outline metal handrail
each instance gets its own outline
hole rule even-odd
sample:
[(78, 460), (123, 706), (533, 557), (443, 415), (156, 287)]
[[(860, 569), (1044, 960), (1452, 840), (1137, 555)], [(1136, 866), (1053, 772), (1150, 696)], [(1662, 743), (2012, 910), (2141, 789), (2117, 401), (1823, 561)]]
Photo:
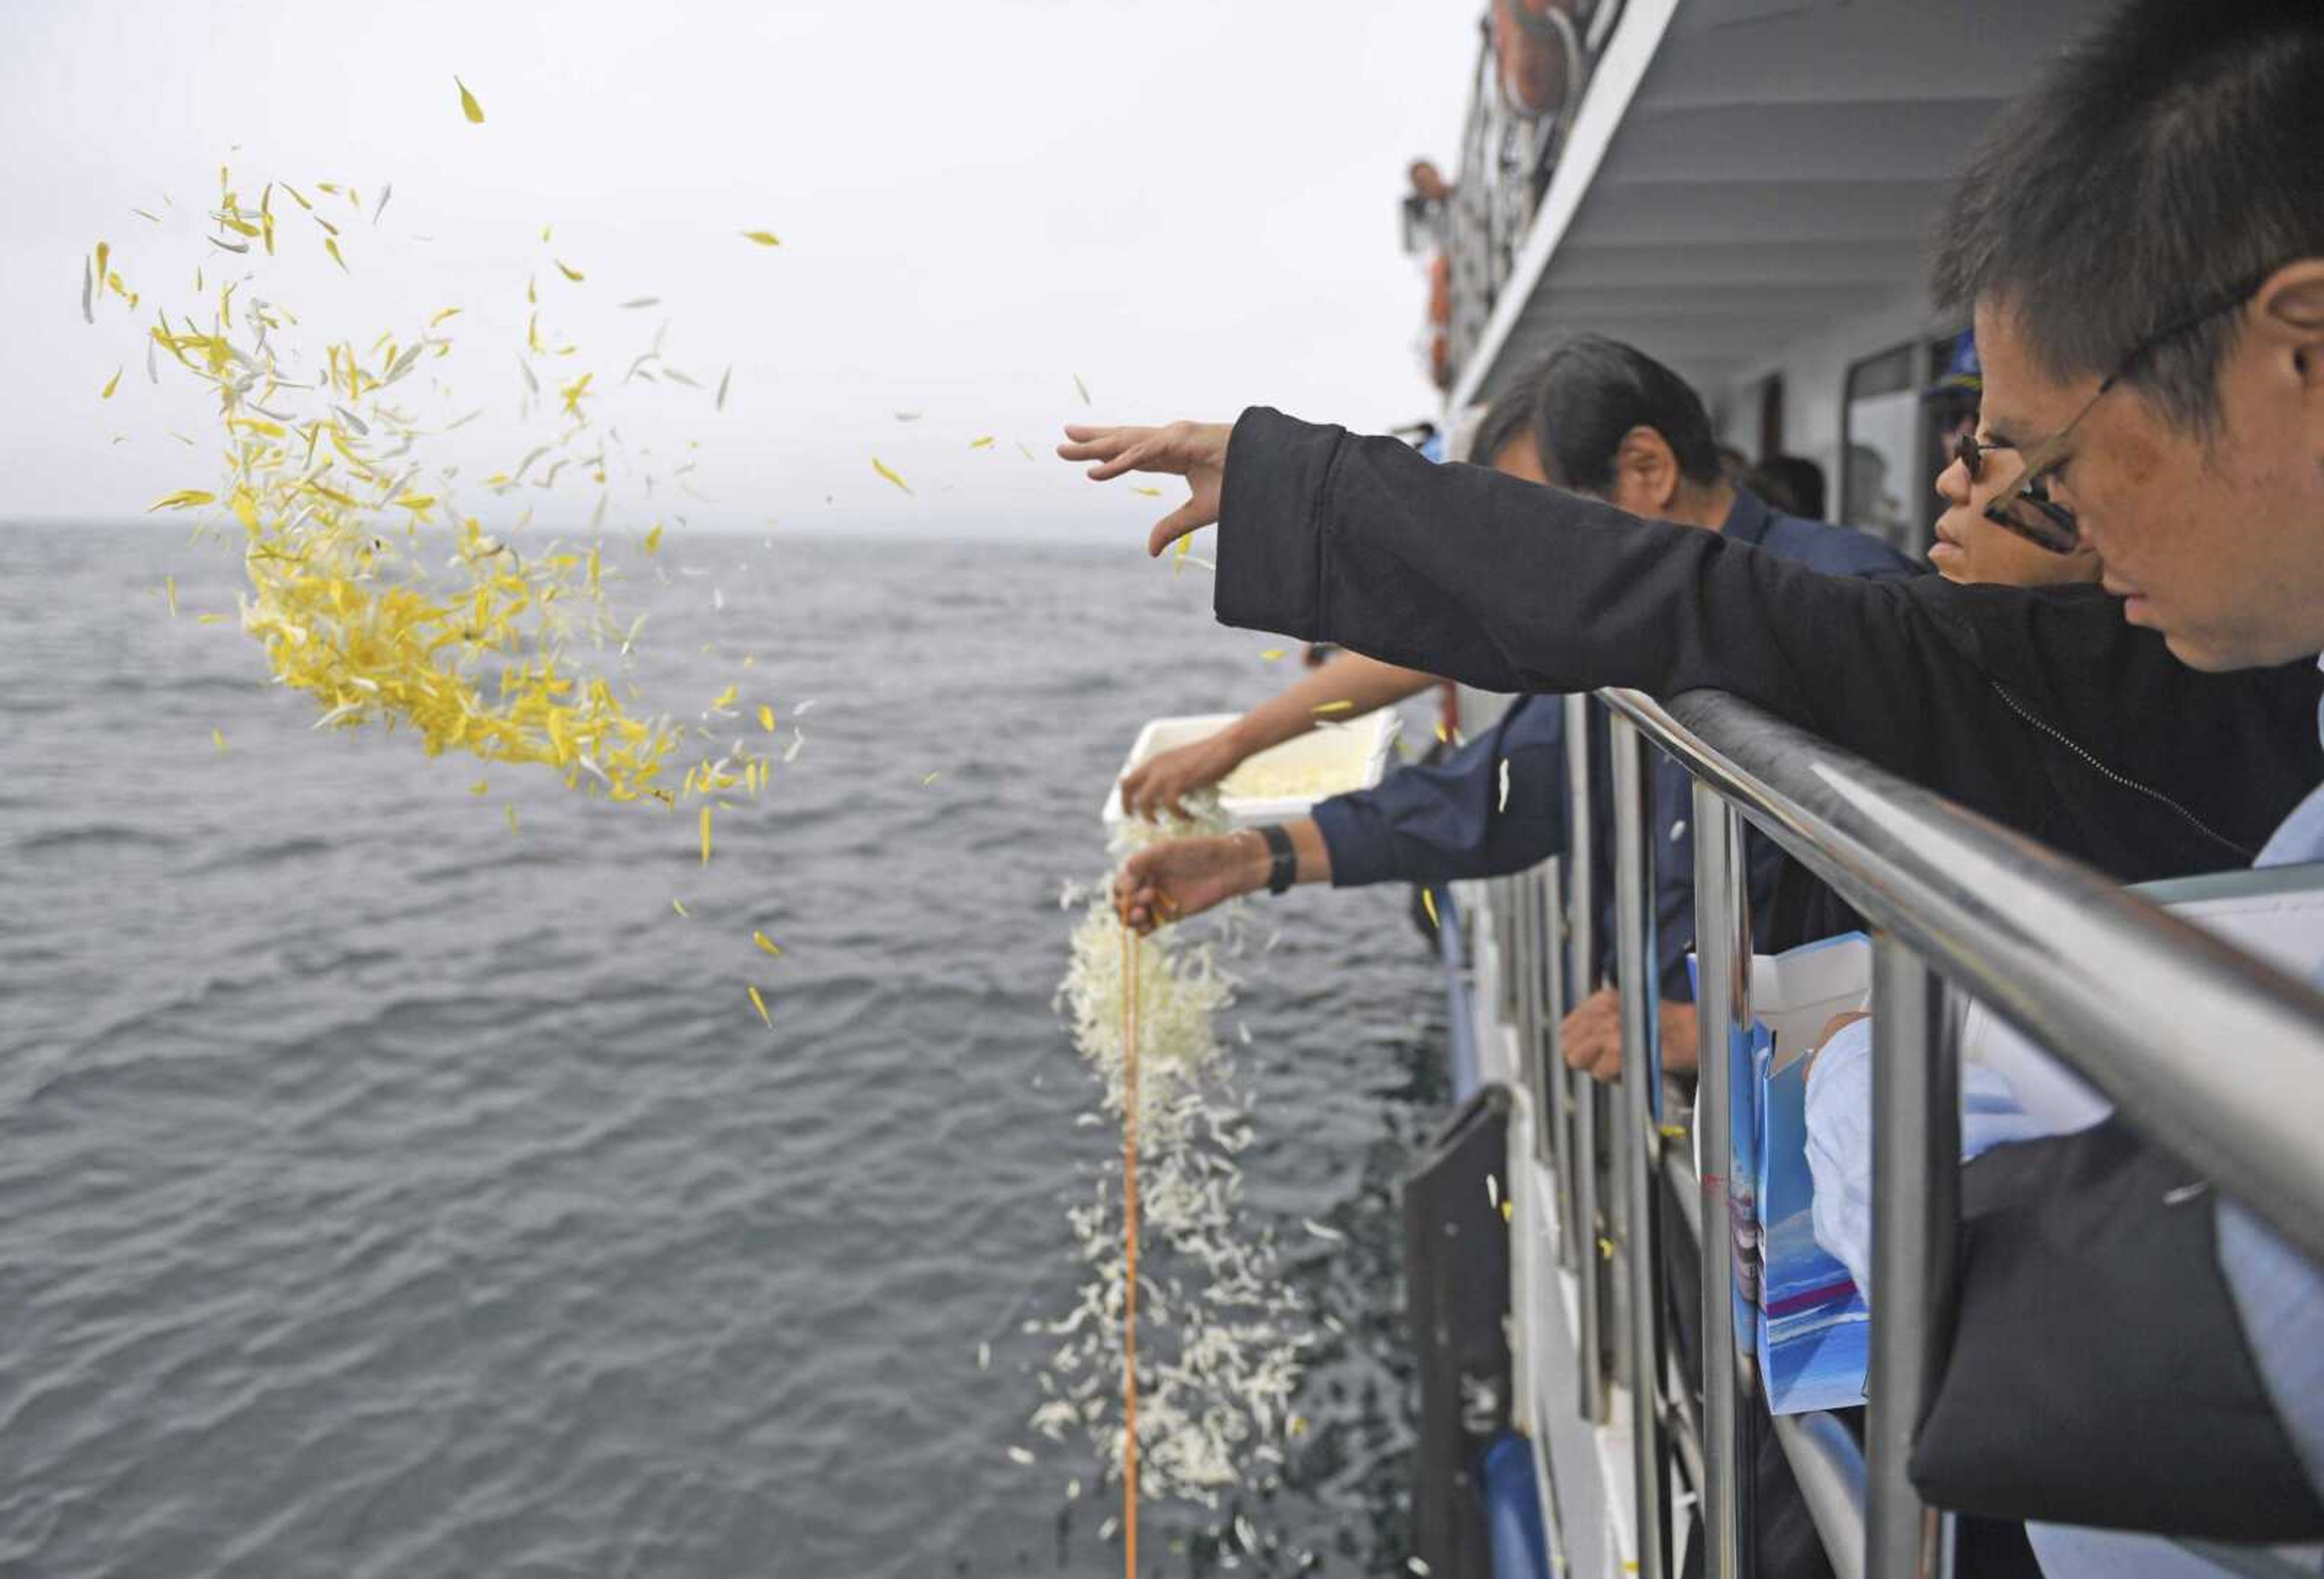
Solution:
[[(1751, 1435), (1772, 1428), (1842, 1579), (1939, 1579), (1951, 1571), (1950, 1519), (1921, 1502), (1905, 1473), (1913, 1438), (1944, 1361), (1959, 1225), (1958, 1019), (1945, 1011), (1945, 984), (1975, 995), (2104, 1092), (2133, 1125), (2250, 1205), (2310, 1253), (2324, 1257), (2324, 1152), (2311, 1140), (2324, 1116), (2324, 995), (2044, 847), (1728, 696), (1696, 691), (1661, 706), (1634, 692), (1567, 697), (1568, 910), (1542, 903), (1545, 873), (1523, 873), (1504, 892), (1524, 910), (1497, 942), (1530, 973), (1539, 954), (1567, 950), (1572, 999), (1595, 985), (1589, 710), (1600, 702), (1613, 713), (1616, 954), (1623, 993), (1624, 1066), (1613, 1103), (1601, 1103), (1590, 1079), (1557, 1067), (1555, 1020), (1569, 1003), (1532, 979), (1520, 998), (1528, 1099), (1553, 1147), (1559, 1237), (1580, 1279), (1578, 1362), (1586, 1417), (1603, 1422), (1603, 1344), (1630, 1382), (1637, 1572), (1667, 1571), (1675, 1509), (1665, 1490), (1671, 1453), (1701, 1499), (1707, 1579), (1737, 1579), (1754, 1571)], [(1874, 928), (1873, 1255), (1870, 1406), (1863, 1446), (1830, 1416), (1767, 1417), (1750, 1330), (1737, 1319), (1730, 1161), (1730, 1037), (1750, 1031), (1751, 917), (1743, 833), (1747, 818), (1832, 888)], [(1694, 776), (1699, 1169), (1663, 1150), (1654, 1049), (1657, 992), (1644, 755), (1650, 742)], [(1675, 1225), (1702, 1261), (1702, 1403), (1676, 1395), (1658, 1419), (1653, 1382), (1665, 1348), (1653, 1177), (1688, 1175), (1701, 1199)], [(1627, 1305), (1618, 1322), (1600, 1294), (1592, 1242), (1616, 1251)], [(1570, 1077), (1563, 1114), (1543, 1111), (1545, 1083)], [(1600, 1211), (1597, 1186), (1606, 1162), (1621, 1222)]]
[(1601, 698), (1763, 829), (1876, 927), (1889, 933), (1960, 989), (1975, 994), (2103, 1091), (2135, 1128), (2239, 1198), (2310, 1254), (2324, 1260), (2324, 1150), (2315, 1140), (2324, 1119), (2324, 995), (2126, 891), (2106, 876), (1722, 693), (1688, 692), (1664, 707), (1637, 693), (1608, 690)]

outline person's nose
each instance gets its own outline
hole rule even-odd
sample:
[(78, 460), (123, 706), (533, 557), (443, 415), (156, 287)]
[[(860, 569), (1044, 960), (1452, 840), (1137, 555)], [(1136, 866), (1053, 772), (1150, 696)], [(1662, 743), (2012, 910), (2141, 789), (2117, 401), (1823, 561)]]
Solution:
[(1964, 506), (1969, 503), (1971, 488), (1971, 482), (1965, 463), (1956, 455), (1936, 477), (1935, 490), (1947, 503), (1955, 506)]

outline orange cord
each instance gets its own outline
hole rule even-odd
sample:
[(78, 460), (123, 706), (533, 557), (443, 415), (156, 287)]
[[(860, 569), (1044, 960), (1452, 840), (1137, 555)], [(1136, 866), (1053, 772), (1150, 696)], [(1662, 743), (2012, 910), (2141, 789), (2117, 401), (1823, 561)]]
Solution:
[(1126, 926), (1123, 930), (1124, 1100), (1124, 1169), (1125, 1250), (1124, 1496), (1125, 1566), (1126, 1579), (1136, 1579), (1139, 1519), (1136, 1349), (1137, 1318), (1139, 1217), (1137, 1130), (1139, 1090), (1138, 1039), (1138, 949), (1134, 935)]

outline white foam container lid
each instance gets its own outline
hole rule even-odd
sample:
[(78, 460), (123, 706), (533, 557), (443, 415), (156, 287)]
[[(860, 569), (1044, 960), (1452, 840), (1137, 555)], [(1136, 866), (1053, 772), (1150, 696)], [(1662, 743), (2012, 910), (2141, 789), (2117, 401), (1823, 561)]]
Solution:
[[(1236, 826), (1248, 826), (1302, 817), (1321, 799), (1376, 785), (1384, 774), (1401, 725), (1394, 708), (1381, 708), (1351, 722), (1323, 722), (1309, 733), (1250, 756), (1219, 786), (1221, 810)], [(1133, 770), (1157, 754), (1206, 738), (1237, 721), (1239, 714), (1219, 714), (1157, 718), (1143, 725), (1104, 800), (1101, 818), (1110, 827), (1123, 819), (1118, 784)]]

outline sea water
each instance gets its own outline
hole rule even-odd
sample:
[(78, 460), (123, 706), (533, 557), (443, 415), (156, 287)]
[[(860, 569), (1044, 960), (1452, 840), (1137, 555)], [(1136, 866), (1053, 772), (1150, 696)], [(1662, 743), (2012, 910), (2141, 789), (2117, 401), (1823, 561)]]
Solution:
[[(908, 1575), (1109, 1571), (1120, 1559), (1096, 1531), (1119, 1501), (1086, 1458), (1025, 1431), (1047, 1340), (1021, 1328), (1064, 1312), (1079, 1279), (1065, 1216), (1119, 1137), (1074, 1122), (1094, 1095), (1051, 1008), (1070, 921), (1057, 887), (1104, 870), (1095, 795), (1147, 717), (1247, 706), (1293, 678), (1263, 637), (1213, 623), (1208, 576), (1152, 564), (1132, 547), (977, 546), (679, 535), (651, 558), (617, 549), (616, 609), (646, 614), (635, 675), (650, 703), (688, 719), (738, 678), (746, 736), (762, 700), (807, 740), (760, 800), (721, 814), (706, 869), (691, 816), (582, 799), (543, 771), (423, 758), (408, 734), (314, 732), (315, 706), (265, 685), (260, 654), (233, 626), (234, 557), (168, 528), (0, 524), (0, 1571), (52, 1575)], [(1148, 1509), (1142, 1547), (1159, 1573), (1400, 1570), (1413, 1417), (1392, 1189), (1407, 1153), (1443, 1113), (1441, 990), (1396, 890), (1265, 900), (1229, 1047), (1258, 1094), (1257, 1143), (1242, 1157), (1252, 1217), (1275, 1228), (1321, 1334), (1281, 1480), (1220, 1510)], [(1215, 1541), (1240, 1510), (1261, 1537), (1257, 1555)]]

